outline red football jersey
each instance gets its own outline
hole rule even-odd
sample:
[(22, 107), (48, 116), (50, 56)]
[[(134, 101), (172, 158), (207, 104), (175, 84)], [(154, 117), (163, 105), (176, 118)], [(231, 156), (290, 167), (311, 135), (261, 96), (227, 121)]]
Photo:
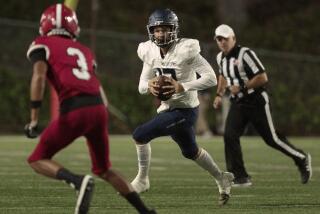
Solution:
[(47, 74), (47, 78), (56, 90), (58, 94), (60, 102), (70, 97), (80, 94), (98, 95), (100, 83), (95, 74), (94, 68), (96, 65), (94, 56), (90, 49), (76, 41), (71, 39), (59, 36), (38, 36), (30, 46), (26, 56), (30, 59), (32, 52), (40, 48), (45, 50), (46, 55), (46, 59), (49, 65), (49, 68)]

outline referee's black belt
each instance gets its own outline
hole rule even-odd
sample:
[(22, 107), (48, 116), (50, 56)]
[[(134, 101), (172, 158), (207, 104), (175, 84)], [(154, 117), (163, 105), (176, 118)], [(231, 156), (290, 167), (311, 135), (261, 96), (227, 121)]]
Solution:
[(258, 87), (260, 88), (256, 88), (250, 93), (245, 94), (241, 93), (240, 97), (239, 95), (231, 96), (231, 101), (235, 102), (239, 102), (244, 101), (250, 99), (252, 99), (260, 94), (264, 91), (266, 91), (264, 87)]
[(103, 104), (103, 101), (100, 95), (91, 95), (82, 94), (68, 98), (61, 103), (60, 106), (60, 114), (64, 114), (79, 108), (90, 106), (98, 105)]

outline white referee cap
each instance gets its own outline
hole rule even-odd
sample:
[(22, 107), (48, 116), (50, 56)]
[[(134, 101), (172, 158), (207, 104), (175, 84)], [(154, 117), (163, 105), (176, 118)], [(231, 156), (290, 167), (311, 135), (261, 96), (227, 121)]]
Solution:
[(234, 36), (235, 36), (235, 34), (233, 30), (230, 26), (223, 24), (219, 25), (215, 30), (215, 38), (219, 36), (226, 38), (228, 38)]

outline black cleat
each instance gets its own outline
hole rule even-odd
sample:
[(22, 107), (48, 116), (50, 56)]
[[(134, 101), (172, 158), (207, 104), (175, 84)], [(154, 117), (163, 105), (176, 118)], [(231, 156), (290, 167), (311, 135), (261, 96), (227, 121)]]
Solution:
[(301, 183), (304, 184), (308, 183), (308, 182), (312, 176), (312, 172), (311, 159), (311, 155), (309, 154), (307, 154), (305, 159), (301, 160), (297, 165), (301, 176)]
[(225, 205), (228, 201), (230, 197), (230, 195), (225, 193), (221, 193), (219, 197), (218, 205), (219, 204), (221, 206)]
[(87, 214), (90, 207), (90, 203), (92, 198), (94, 187), (94, 180), (92, 176), (88, 175), (85, 175), (82, 180), (81, 185), (78, 191), (78, 197), (76, 206), (75, 210), (75, 214)]
[(236, 178), (233, 180), (233, 185), (231, 186), (236, 187), (248, 187), (252, 185), (251, 179), (249, 175), (248, 177), (244, 177)]

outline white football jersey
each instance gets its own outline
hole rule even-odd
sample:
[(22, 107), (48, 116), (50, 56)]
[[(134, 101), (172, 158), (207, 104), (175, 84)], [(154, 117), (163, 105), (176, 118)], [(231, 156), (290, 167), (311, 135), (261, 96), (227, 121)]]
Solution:
[[(183, 39), (177, 39), (170, 49), (168, 51), (164, 58), (161, 57), (160, 48), (150, 40), (146, 42), (140, 43), (137, 51), (139, 58), (144, 62), (139, 84), (139, 93), (144, 94), (149, 93), (148, 88), (148, 81), (156, 76), (161, 75), (170, 76), (180, 83), (181, 83), (185, 91), (174, 95), (168, 101), (162, 101), (160, 106), (157, 111), (160, 112), (170, 109), (179, 108), (193, 108), (199, 105), (197, 90), (202, 90), (213, 86), (217, 84), (216, 76), (211, 66), (200, 54), (200, 48), (198, 40), (181, 38)], [(198, 80), (196, 74), (197, 73), (201, 76)]]

